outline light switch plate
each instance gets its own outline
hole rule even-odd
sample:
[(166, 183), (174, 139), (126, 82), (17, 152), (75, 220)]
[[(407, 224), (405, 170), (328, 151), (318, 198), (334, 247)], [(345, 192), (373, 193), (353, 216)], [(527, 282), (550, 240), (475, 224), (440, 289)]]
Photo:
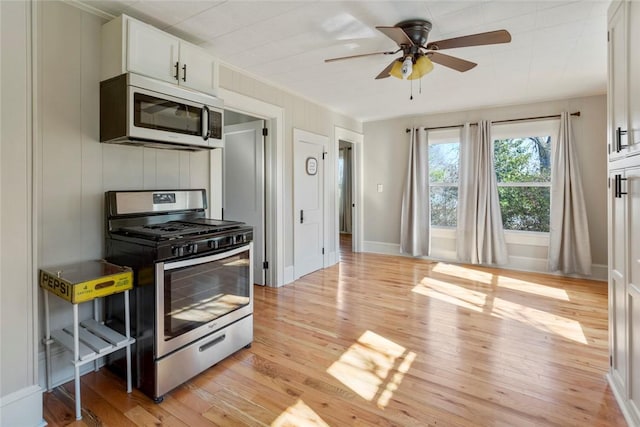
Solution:
[(383, 185), (381, 184), (377, 184), (377, 192), (383, 192)]

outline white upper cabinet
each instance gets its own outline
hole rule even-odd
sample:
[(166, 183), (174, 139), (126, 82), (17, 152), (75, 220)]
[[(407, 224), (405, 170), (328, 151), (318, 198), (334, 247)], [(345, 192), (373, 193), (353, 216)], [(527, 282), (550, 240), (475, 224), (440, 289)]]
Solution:
[(122, 14), (121, 16), (103, 25), (102, 34), (102, 80), (110, 78), (128, 72), (133, 72), (193, 89), (205, 93), (217, 95), (217, 63), (214, 57), (198, 47), (163, 31)]
[(631, 1), (627, 3), (627, 28), (628, 36), (627, 41), (628, 91), (627, 89), (628, 98), (629, 118), (627, 140), (630, 154), (640, 154), (640, 3), (636, 1)]
[(611, 6), (608, 27), (608, 58), (609, 94), (608, 101), (609, 127), (608, 131), (609, 159), (613, 160), (626, 156), (626, 150), (622, 147), (626, 145), (627, 138), (625, 134), (627, 127), (627, 48), (625, 3), (621, 2)]
[(179, 84), (203, 92), (215, 94), (215, 70), (216, 62), (213, 57), (198, 47), (185, 42), (181, 42), (180, 47)]
[(174, 83), (178, 83), (179, 49), (179, 39), (159, 30), (134, 20), (128, 20), (128, 28), (126, 52), (127, 52), (127, 71), (133, 72), (169, 82)]

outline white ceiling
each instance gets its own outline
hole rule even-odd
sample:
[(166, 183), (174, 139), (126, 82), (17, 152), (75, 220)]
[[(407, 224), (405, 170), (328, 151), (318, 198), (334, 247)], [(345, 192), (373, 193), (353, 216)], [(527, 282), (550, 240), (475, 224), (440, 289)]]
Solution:
[[(202, 46), (224, 62), (337, 111), (363, 121), (400, 116), (464, 110), (490, 106), (517, 104), (606, 93), (606, 12), (609, 0), (573, 1), (293, 1), (217, 1), (81, 0), (112, 15), (124, 13)], [(326, 58), (397, 49), (395, 43), (377, 30), (375, 26), (392, 26), (405, 19), (428, 19), (433, 25), (429, 41), (500, 29), (507, 29), (513, 37), (509, 44), (451, 49), (442, 52), (479, 63), (473, 70), (461, 73), (436, 64), (432, 72), (413, 84), (413, 100), (409, 100), (412, 82), (392, 78), (374, 80), (375, 76), (391, 62), (392, 56), (380, 55), (330, 63), (323, 62)]]

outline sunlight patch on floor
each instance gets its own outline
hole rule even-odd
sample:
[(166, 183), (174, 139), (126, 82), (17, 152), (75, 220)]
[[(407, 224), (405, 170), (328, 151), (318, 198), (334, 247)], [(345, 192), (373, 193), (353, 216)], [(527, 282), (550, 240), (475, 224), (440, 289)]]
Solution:
[(539, 330), (552, 333), (583, 344), (589, 344), (578, 321), (514, 302), (475, 290), (431, 278), (425, 277), (413, 288), (413, 292), (464, 308), (478, 312), (485, 312), (495, 317), (514, 320), (533, 327)]
[(493, 279), (493, 274), (456, 265), (439, 262), (433, 269), (434, 272), (440, 273), (464, 279), (487, 284), (491, 284)]
[(550, 313), (534, 308), (500, 298), (494, 298), (491, 315), (497, 317), (515, 320), (534, 327), (540, 330), (550, 332), (568, 339), (584, 344), (589, 344), (578, 321)]
[(485, 304), (486, 294), (482, 292), (468, 289), (457, 285), (431, 278), (424, 277), (421, 282), (414, 287), (412, 291), (428, 297), (432, 297), (444, 302), (449, 303), (478, 312), (482, 312)]
[(327, 372), (352, 390), (365, 400), (375, 402), (380, 409), (385, 407), (402, 381), (404, 376), (409, 370), (417, 354), (371, 331), (366, 331), (341, 357), (328, 368)]
[(510, 289), (517, 291), (529, 293), (534, 295), (552, 298), (565, 301), (569, 301), (569, 294), (563, 289), (557, 288), (550, 286), (540, 284), (502, 276), (498, 276), (498, 287)]
[(497, 285), (501, 287), (518, 291), (561, 300), (565, 301), (569, 301), (569, 296), (565, 290), (554, 287), (504, 276), (496, 275), (490, 273), (476, 270), (472, 268), (439, 262), (433, 269), (433, 271), (459, 278), (481, 283), (492, 284), (495, 280)]
[(309, 426), (329, 427), (329, 425), (316, 413), (307, 405), (303, 401), (299, 399), (296, 403), (288, 408), (271, 423), (271, 427), (305, 427)]

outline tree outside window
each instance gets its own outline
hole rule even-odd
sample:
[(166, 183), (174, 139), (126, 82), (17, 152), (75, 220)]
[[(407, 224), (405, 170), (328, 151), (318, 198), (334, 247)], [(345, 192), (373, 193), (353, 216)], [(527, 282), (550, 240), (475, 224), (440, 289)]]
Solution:
[(460, 151), (460, 142), (446, 142), (444, 143), (430, 143), (429, 148), (429, 174), (431, 225), (439, 227), (456, 227), (457, 223), (458, 181), (458, 174)]
[(503, 223), (505, 230), (544, 232), (549, 232), (551, 175), (551, 136), (530, 136), (529, 137), (498, 139), (494, 140), (494, 164), (498, 185), (498, 189)]

